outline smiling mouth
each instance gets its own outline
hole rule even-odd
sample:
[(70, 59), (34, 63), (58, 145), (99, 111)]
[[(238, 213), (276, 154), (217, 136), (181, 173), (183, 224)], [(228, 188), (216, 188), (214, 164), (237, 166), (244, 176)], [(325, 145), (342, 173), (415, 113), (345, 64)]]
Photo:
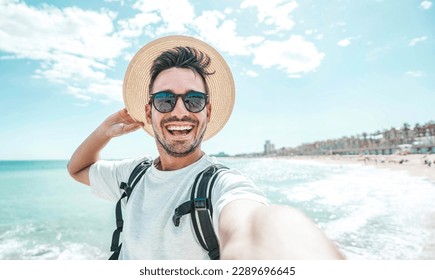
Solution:
[(193, 128), (193, 126), (191, 125), (170, 125), (165, 128), (169, 131), (169, 132), (171, 135), (178, 136), (185, 136), (191, 132)]

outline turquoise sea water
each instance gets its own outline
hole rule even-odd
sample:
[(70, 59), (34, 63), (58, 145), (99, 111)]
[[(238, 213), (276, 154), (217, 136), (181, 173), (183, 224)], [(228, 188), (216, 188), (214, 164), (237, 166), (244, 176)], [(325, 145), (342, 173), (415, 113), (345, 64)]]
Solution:
[[(435, 185), (421, 178), (411, 177), (405, 173), (363, 166), (324, 164), (281, 159), (232, 159), (226, 158), (221, 161), (231, 167), (237, 168), (257, 183), (273, 203), (283, 204), (298, 208), (311, 217), (342, 250), (349, 259), (435, 259), (435, 248)], [(114, 227), (114, 204), (100, 199), (92, 195), (89, 189), (71, 179), (66, 170), (66, 161), (0, 161), (0, 259), (106, 259), (109, 255), (110, 240)]]

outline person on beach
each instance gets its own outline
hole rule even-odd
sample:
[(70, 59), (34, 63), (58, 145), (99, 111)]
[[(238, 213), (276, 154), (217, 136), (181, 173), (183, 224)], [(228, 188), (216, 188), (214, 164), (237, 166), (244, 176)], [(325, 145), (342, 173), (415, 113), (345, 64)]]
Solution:
[[(69, 174), (76, 180), (91, 187), (92, 192), (99, 197), (117, 201), (123, 192), (119, 186), (121, 182), (126, 182), (135, 166), (145, 157), (118, 161), (100, 160), (99, 153), (111, 139), (137, 130), (141, 128), (154, 137), (159, 155), (152, 164), (137, 184), (125, 209), (120, 259), (208, 259), (207, 253), (198, 242), (187, 215), (177, 228), (172, 222), (174, 209), (190, 197), (190, 189), (197, 174), (209, 166), (217, 163), (216, 159), (205, 154), (201, 148), (202, 141), (209, 139), (219, 132), (230, 117), (235, 99), (234, 81), (228, 65), (219, 53), (209, 45), (195, 38), (184, 36), (168, 36), (156, 40), (144, 46), (132, 59), (126, 73), (123, 86), (123, 96), (126, 107), (106, 118), (74, 152), (68, 164)], [(336, 247), (312, 221), (299, 211), (285, 206), (271, 205), (254, 183), (236, 170), (231, 169), (220, 173), (214, 185), (211, 197), (213, 208), (213, 227), (219, 241), (221, 259), (343, 259), (342, 255)]]

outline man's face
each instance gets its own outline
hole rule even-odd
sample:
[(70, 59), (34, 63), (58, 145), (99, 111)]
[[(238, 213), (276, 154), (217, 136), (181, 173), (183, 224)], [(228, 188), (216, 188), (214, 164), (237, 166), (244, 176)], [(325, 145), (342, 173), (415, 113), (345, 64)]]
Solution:
[[(175, 157), (181, 157), (186, 156), (199, 149), (203, 137), (208, 123), (210, 119), (211, 107), (209, 103), (201, 112), (196, 113), (192, 113), (187, 110), (181, 98), (178, 97), (174, 110), (167, 113), (161, 113), (156, 110), (153, 105), (146, 105), (147, 122), (152, 125), (159, 151), (163, 150), (169, 155)], [(155, 80), (152, 89), (152, 93), (167, 91), (177, 94), (184, 94), (190, 91), (205, 92), (204, 82), (199, 74), (195, 73), (190, 69), (180, 68), (170, 68), (160, 73)]]

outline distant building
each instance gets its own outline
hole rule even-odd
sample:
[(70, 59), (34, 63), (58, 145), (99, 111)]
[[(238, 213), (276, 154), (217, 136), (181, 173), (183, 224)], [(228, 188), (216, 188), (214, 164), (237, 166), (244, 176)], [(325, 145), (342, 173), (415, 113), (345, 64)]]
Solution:
[(415, 137), (413, 145), (420, 145), (431, 146), (435, 145), (435, 136), (421, 136), (419, 137)]
[(272, 141), (268, 140), (267, 140), (264, 145), (264, 154), (267, 155), (271, 154), (275, 152), (275, 145), (270, 142)]
[(220, 152), (220, 153), (212, 155), (212, 156), (217, 157), (229, 157), (229, 155), (224, 152)]

